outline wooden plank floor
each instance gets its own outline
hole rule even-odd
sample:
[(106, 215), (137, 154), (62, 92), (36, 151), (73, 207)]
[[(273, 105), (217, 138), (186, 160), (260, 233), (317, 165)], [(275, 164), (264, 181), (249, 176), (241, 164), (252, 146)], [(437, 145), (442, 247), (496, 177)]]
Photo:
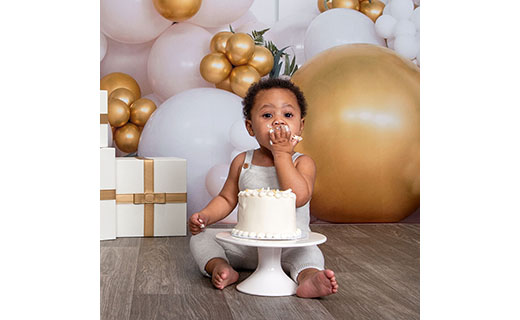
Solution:
[[(389, 319), (419, 319), (419, 224), (367, 224), (311, 225), (311, 230), (327, 235), (328, 241), (320, 246), (324, 254), (327, 268), (334, 270), (340, 287), (338, 293), (327, 297), (315, 299), (302, 299), (295, 296), (287, 297), (262, 297), (246, 295), (237, 291), (234, 285), (221, 291), (213, 288), (209, 279), (201, 275), (189, 251), (189, 237), (141, 238), (123, 238), (101, 242), (101, 319), (220, 319)], [(239, 280), (245, 279), (251, 272), (242, 271)]]

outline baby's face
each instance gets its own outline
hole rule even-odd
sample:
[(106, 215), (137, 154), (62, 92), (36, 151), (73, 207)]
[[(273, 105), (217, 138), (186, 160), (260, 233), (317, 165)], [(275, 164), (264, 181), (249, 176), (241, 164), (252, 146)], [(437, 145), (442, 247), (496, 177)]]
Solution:
[(251, 120), (246, 120), (246, 126), (251, 136), (255, 136), (260, 145), (265, 147), (269, 146), (269, 131), (271, 128), (275, 129), (278, 127), (288, 126), (293, 135), (301, 135), (303, 128), (303, 120), (301, 117), (301, 112), (295, 95), (290, 90), (275, 88), (274, 89), (262, 90), (258, 93), (251, 111)]

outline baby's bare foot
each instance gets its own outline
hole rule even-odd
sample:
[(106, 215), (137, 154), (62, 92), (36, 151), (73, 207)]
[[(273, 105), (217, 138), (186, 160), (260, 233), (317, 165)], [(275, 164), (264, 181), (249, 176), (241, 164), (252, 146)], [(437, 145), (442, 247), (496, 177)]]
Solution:
[(214, 267), (212, 274), (212, 282), (215, 287), (222, 290), (227, 286), (237, 281), (239, 277), (239, 275), (229, 264), (225, 263), (220, 263)]
[(312, 298), (325, 296), (336, 293), (338, 290), (338, 285), (332, 270), (327, 269), (325, 270), (318, 271), (310, 274), (300, 281), (299, 285), (297, 288), (296, 295), (303, 298)]

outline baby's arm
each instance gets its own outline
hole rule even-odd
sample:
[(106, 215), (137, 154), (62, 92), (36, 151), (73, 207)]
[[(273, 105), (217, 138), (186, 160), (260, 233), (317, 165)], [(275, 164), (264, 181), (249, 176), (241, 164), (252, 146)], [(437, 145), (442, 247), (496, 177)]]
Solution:
[(220, 193), (216, 197), (212, 199), (206, 207), (199, 212), (192, 215), (189, 220), (189, 224), (190, 232), (195, 235), (201, 232), (204, 227), (219, 221), (229, 215), (236, 205), (238, 201), (238, 180), (242, 164), (245, 158), (245, 153), (241, 153), (235, 157), (231, 164), (227, 179)]

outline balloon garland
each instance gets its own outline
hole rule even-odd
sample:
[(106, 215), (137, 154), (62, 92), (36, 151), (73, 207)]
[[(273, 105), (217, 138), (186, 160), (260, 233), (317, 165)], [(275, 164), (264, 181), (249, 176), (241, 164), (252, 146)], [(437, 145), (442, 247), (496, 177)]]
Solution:
[(318, 9), (322, 12), (330, 9), (339, 8), (344, 8), (351, 9), (359, 11), (367, 16), (374, 22), (376, 21), (378, 17), (382, 15), (385, 7), (385, 3), (379, 0), (318, 0)]
[(202, 4), (202, 0), (153, 0), (153, 4), (156, 10), (165, 18), (172, 21), (179, 22), (184, 21), (194, 16), (199, 10)]
[(141, 94), (139, 86), (133, 78), (125, 73), (115, 72), (107, 75), (101, 79), (100, 86), (100, 90), (108, 90), (108, 119), (113, 131), (115, 144), (122, 151), (128, 153), (136, 152), (138, 148), (139, 140), (142, 129), (152, 114), (157, 108), (155, 104), (152, 100), (145, 98), (141, 98)]

